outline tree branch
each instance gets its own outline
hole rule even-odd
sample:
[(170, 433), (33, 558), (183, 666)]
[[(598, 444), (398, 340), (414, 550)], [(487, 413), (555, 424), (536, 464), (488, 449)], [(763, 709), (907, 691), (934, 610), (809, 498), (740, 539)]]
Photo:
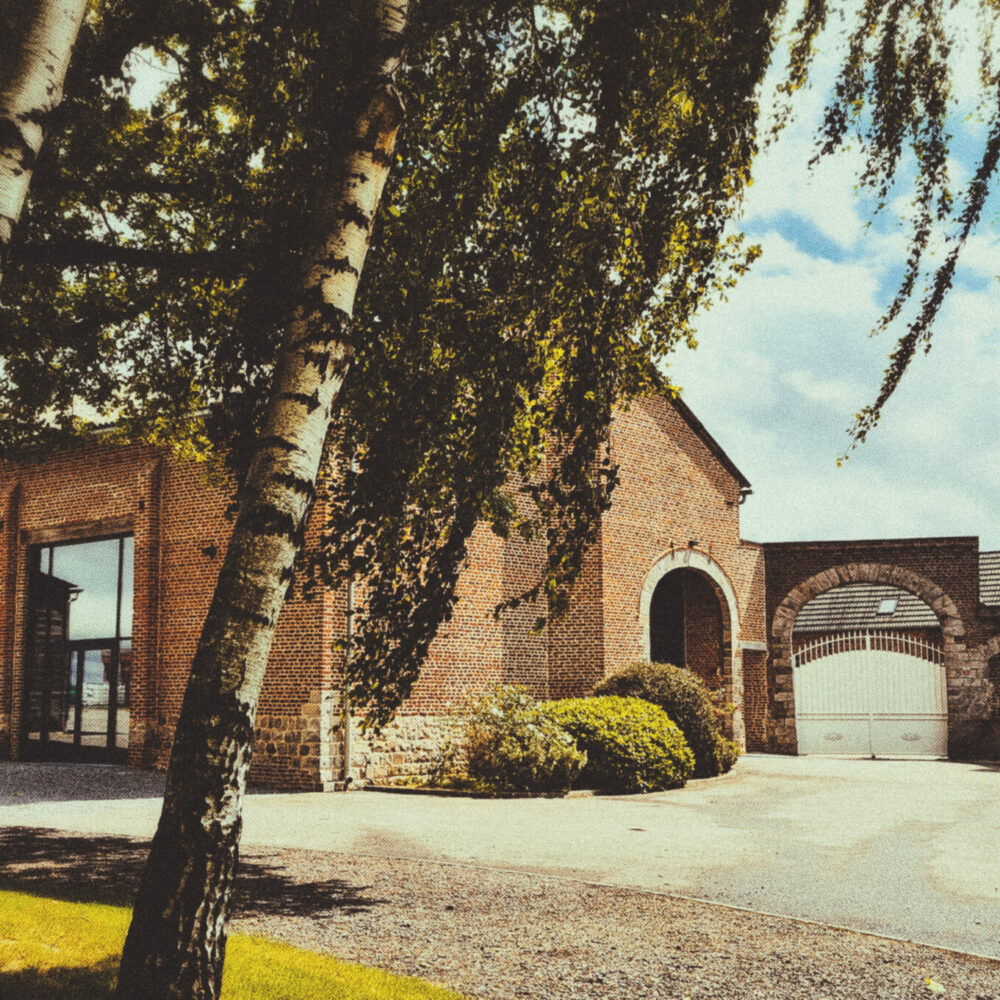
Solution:
[(246, 261), (241, 255), (230, 250), (192, 251), (180, 251), (161, 248), (112, 244), (101, 241), (81, 238), (66, 238), (42, 243), (27, 243), (19, 245), (12, 256), (18, 265), (66, 267), (91, 267), (112, 264), (124, 266), (187, 272), (205, 271), (227, 277), (238, 276), (246, 271)]

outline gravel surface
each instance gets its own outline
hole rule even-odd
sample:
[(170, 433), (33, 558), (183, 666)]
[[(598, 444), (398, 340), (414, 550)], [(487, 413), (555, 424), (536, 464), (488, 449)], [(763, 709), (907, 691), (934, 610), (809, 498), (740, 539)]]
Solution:
[(277, 912), (250, 902), (242, 904), (233, 929), (277, 938), (299, 946), (443, 983), (481, 998), (551, 1000), (674, 998), (678, 1000), (907, 1000), (937, 996), (924, 981), (928, 977), (943, 987), (947, 998), (994, 1000), (1000, 995), (1000, 962), (803, 922), (651, 893), (598, 886), (557, 878), (418, 861), (399, 861), (302, 851), (250, 855), (255, 863), (280, 870), (291, 884), (308, 882), (319, 888), (311, 915)]
[[(928, 976), (943, 987), (948, 1000), (996, 1000), (1000, 995), (1000, 961), (644, 891), (599, 886), (550, 875), (517, 873), (429, 861), (360, 857), (343, 853), (247, 847), (243, 853), (232, 929), (279, 939), (306, 948), (446, 984), (475, 997), (496, 1000), (709, 1000), (929, 1000), (936, 995), (924, 982)], [(0, 885), (55, 897), (124, 903), (131, 900), (149, 847), (142, 839), (0, 826)]]

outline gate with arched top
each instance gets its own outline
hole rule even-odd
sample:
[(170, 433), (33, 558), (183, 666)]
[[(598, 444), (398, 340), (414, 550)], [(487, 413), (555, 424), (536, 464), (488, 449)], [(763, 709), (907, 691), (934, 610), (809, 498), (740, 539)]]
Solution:
[(906, 634), (866, 630), (825, 636), (800, 648), (793, 657), (793, 680), (798, 748), (800, 754), (869, 754), (873, 756), (947, 755), (947, 689), (941, 646)]

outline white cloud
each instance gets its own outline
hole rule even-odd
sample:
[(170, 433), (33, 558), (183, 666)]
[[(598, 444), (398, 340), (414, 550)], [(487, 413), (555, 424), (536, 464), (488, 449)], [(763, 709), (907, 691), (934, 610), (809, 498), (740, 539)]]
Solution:
[(858, 387), (844, 379), (830, 379), (819, 377), (815, 372), (804, 370), (791, 370), (782, 376), (783, 381), (811, 403), (834, 408), (843, 412), (858, 396)]
[[(738, 288), (697, 323), (698, 348), (671, 358), (670, 376), (684, 388), (684, 397), (754, 485), (754, 495), (741, 510), (744, 537), (765, 541), (796, 539), (979, 535), (984, 548), (1000, 548), (1000, 281), (1000, 248), (996, 231), (985, 225), (968, 243), (953, 287), (936, 325), (931, 353), (918, 354), (885, 411), (880, 425), (840, 469), (835, 461), (850, 445), (846, 432), (857, 410), (874, 400), (890, 353), (906, 324), (873, 338), (867, 336), (895, 289), (906, 255), (908, 232), (883, 220), (869, 229), (853, 191), (858, 161), (849, 155), (807, 173), (814, 120), (799, 123), (757, 163), (759, 180), (748, 195), (743, 224), (763, 246), (763, 256)], [(806, 101), (815, 111), (823, 102), (815, 92)], [(959, 164), (967, 176), (970, 163)]]

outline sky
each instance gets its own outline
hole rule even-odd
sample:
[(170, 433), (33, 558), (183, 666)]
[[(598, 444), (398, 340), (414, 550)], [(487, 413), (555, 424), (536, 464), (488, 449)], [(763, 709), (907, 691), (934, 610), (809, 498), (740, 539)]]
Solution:
[[(904, 326), (872, 338), (868, 335), (892, 295), (905, 256), (906, 234), (891, 212), (868, 228), (868, 206), (853, 193), (860, 161), (856, 154), (838, 155), (809, 170), (817, 123), (834, 74), (836, 51), (834, 43), (817, 67), (815, 85), (795, 102), (796, 117), (783, 136), (759, 157), (739, 227), (764, 251), (750, 272), (728, 296), (696, 322), (697, 349), (679, 348), (667, 371), (689, 405), (753, 485), (753, 494), (741, 509), (741, 535), (755, 541), (979, 535), (982, 550), (1000, 549), (1000, 228), (995, 199), (965, 253), (954, 286), (937, 321), (930, 353), (917, 355), (877, 426), (838, 468), (837, 459), (848, 451), (854, 414), (875, 399), (888, 356)], [(966, 154), (973, 144), (962, 141), (953, 166), (957, 176), (967, 176), (974, 161)], [(960, 103), (971, 101), (974, 79), (964, 79), (957, 88)], [(956, 123), (960, 139), (974, 139), (975, 124)]]

